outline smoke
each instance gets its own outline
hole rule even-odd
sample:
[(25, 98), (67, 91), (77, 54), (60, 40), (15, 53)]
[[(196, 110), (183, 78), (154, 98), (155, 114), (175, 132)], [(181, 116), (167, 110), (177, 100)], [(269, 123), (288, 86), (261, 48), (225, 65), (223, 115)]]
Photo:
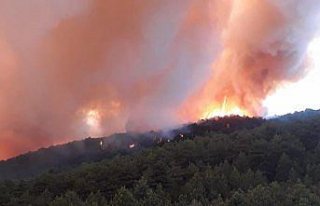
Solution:
[(168, 127), (187, 121), (198, 120), (208, 106), (221, 103), (226, 96), (231, 105), (239, 107), (252, 115), (263, 115), (262, 100), (284, 82), (298, 80), (305, 72), (305, 53), (308, 43), (314, 37), (320, 3), (316, 0), (290, 0), (279, 2), (275, 0), (204, 0), (200, 1), (186, 0), (177, 1), (165, 0), (143, 0), (129, 1), (107, 0), (62, 0), (50, 1), (32, 0), (25, 2), (14, 0), (5, 0), (0, 2), (0, 93), (0, 157), (4, 158), (42, 146), (54, 144), (89, 135), (105, 135), (118, 131), (140, 131)]
[(228, 20), (223, 29), (222, 34), (223, 49), (219, 56), (213, 64), (213, 69), (211, 78), (199, 93), (195, 94), (191, 99), (186, 106), (189, 110), (189, 114), (198, 114), (205, 105), (222, 102), (225, 97), (235, 106), (245, 109), (247, 114), (256, 115), (261, 115), (265, 114), (266, 110), (261, 103), (267, 95), (273, 92), (282, 83), (296, 81), (302, 77), (307, 71), (306, 52), (309, 41), (314, 37), (319, 19), (320, 2), (311, 0), (302, 2), (293, 0), (282, 1), (270, 0), (244, 0), (233, 2)]

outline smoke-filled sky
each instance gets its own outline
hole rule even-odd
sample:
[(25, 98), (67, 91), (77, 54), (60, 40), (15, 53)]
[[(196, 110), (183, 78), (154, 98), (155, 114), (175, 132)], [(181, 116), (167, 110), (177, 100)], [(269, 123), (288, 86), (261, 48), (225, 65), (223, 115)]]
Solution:
[[(290, 112), (310, 106), (310, 100), (314, 107), (320, 106), (320, 97), (315, 94), (307, 98), (298, 98), (319, 86), (319, 64), (314, 61), (319, 53), (320, 44), (317, 39), (320, 5), (320, 0), (176, 0), (122, 0), (31, 0), (27, 1), (13, 0), (1, 0), (0, 6), (0, 160), (26, 151), (83, 137), (103, 135), (121, 131), (142, 131), (152, 129), (167, 128), (181, 123), (222, 114), (264, 115)], [(294, 103), (295, 99), (299, 100), (299, 107)], [(305, 77), (306, 83), (298, 82)]]

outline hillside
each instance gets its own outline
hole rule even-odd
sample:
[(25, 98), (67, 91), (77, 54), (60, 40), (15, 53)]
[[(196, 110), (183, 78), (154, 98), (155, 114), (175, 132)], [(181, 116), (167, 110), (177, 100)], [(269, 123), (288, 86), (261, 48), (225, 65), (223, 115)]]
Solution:
[(248, 129), (253, 128), (263, 123), (264, 120), (257, 118), (241, 118), (236, 116), (216, 119), (200, 121), (197, 123), (185, 125), (178, 129), (163, 131), (154, 131), (141, 134), (127, 133), (119, 134), (115, 134), (108, 137), (94, 138), (87, 138), (83, 140), (71, 142), (67, 144), (54, 146), (47, 148), (43, 148), (36, 151), (21, 155), (8, 160), (0, 162), (0, 180), (11, 179), (23, 179), (33, 177), (50, 170), (59, 171), (75, 167), (86, 162), (95, 162), (103, 159), (110, 158), (118, 154), (125, 154), (134, 152), (144, 148), (155, 146), (174, 139), (183, 137), (192, 137), (198, 135), (202, 135), (207, 132), (218, 131), (224, 133), (229, 133), (241, 129)]
[[(107, 149), (101, 149), (100, 144), (101, 139), (88, 139), (81, 143), (92, 143), (91, 157), (87, 159), (83, 157), (71, 168), (64, 166), (69, 161), (77, 159), (78, 153), (73, 151), (68, 153), (69, 160), (60, 165), (62, 169), (49, 171), (39, 176), (27, 180), (17, 181), (3, 181), (0, 185), (0, 205), (48, 205), (52, 206), (77, 205), (184, 205), (303, 205), (320, 205), (319, 173), (320, 169), (320, 111), (310, 110), (269, 120), (233, 117), (201, 121), (170, 132), (152, 132), (144, 134), (121, 134), (119, 142), (115, 139), (108, 143), (103, 143)], [(2, 163), (4, 169), (9, 163), (18, 165), (18, 159), (26, 164), (32, 164), (32, 160), (22, 157), (31, 156), (35, 158), (41, 154), (53, 155), (52, 151), (58, 150), (62, 148), (71, 148), (80, 142), (74, 142), (69, 144), (50, 148), (18, 157)], [(127, 147), (133, 144), (137, 146), (132, 150)], [(86, 156), (86, 150), (81, 149), (82, 155)], [(171, 137), (170, 142), (163, 137)], [(82, 161), (87, 163), (79, 165)]]

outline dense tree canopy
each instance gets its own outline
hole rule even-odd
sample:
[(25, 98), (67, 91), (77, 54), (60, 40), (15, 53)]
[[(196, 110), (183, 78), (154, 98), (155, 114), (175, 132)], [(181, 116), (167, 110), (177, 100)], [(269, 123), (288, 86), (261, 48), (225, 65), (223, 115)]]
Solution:
[[(313, 111), (305, 112), (265, 121), (245, 121), (238, 117), (204, 121), (200, 124), (188, 125), (189, 130), (182, 134), (176, 133), (170, 142), (159, 138), (151, 147), (142, 147), (132, 152), (121, 152), (97, 162), (85, 163), (77, 167), (60, 171), (53, 170), (30, 179), (20, 180), (5, 180), (0, 185), (0, 205), (8, 206), (15, 205), (63, 206), (76, 205), (92, 206), (113, 205), (117, 206), (154, 205), (215, 205), (220, 206), (249, 205), (320, 205), (320, 113)], [(244, 126), (236, 125), (237, 121), (248, 125)], [(217, 122), (221, 123), (220, 128), (216, 128)]]

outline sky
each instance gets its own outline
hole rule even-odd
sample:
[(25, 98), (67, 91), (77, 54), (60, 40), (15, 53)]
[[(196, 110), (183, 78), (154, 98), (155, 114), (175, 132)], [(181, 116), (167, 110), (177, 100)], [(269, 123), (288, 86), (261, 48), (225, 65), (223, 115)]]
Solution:
[(130, 1), (108, 0), (0, 0), (0, 159), (5, 159), (27, 151), (88, 137), (106, 136), (116, 132), (140, 132), (159, 129), (168, 129), (187, 122), (194, 122), (200, 119), (233, 114), (256, 116), (272, 116), (309, 108), (319, 108), (319, 40), (320, 4), (319, 0), (181, 0), (140, 0)]
[(308, 48), (309, 70), (302, 79), (296, 82), (292, 83), (284, 83), (275, 93), (270, 95), (264, 102), (264, 105), (267, 109), (267, 116), (272, 117), (294, 112), (297, 111), (302, 111), (307, 108), (316, 110), (320, 109), (320, 37), (315, 37), (310, 43)]

